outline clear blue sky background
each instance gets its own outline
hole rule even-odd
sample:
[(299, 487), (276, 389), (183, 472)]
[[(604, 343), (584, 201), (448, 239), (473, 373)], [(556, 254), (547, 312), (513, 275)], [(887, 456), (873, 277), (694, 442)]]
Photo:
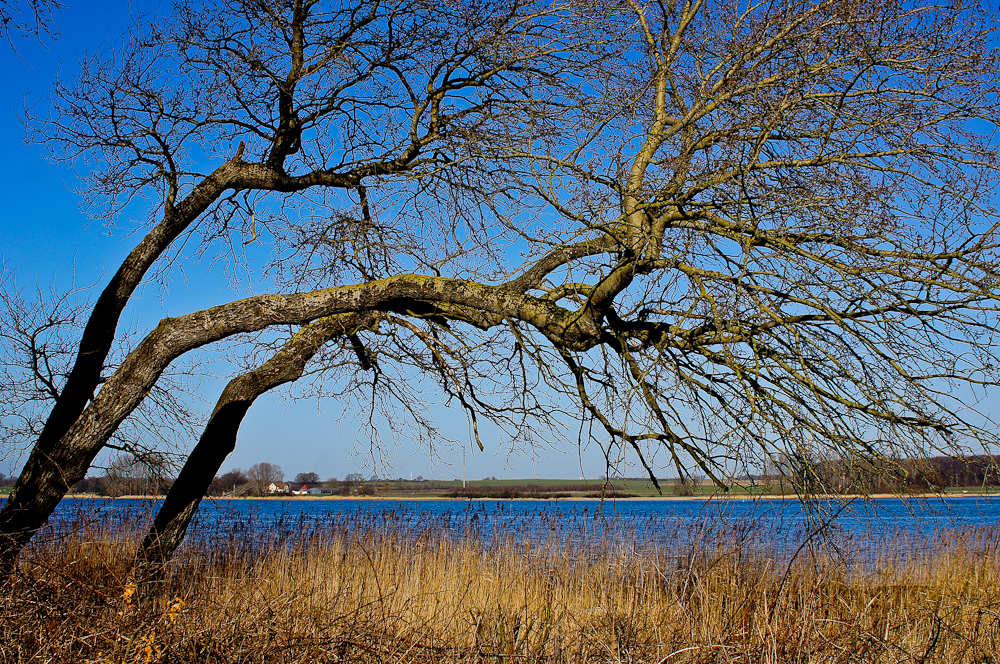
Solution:
[[(81, 212), (79, 197), (72, 191), (77, 177), (72, 167), (46, 162), (37, 146), (25, 145), (20, 117), (26, 104), (45, 108), (47, 91), (57, 71), (66, 76), (74, 70), (78, 56), (107, 42), (116, 43), (137, 12), (169, 11), (169, 5), (117, 1), (79, 2), (67, 0), (65, 8), (54, 16), (59, 33), (55, 40), (14, 40), (15, 52), (7, 44), (0, 46), (0, 65), (5, 85), (0, 86), (0, 178), (0, 256), (21, 285), (65, 288), (75, 281), (77, 286), (97, 284), (96, 294), (136, 242), (121, 230), (109, 235), (101, 219), (90, 219)], [(286, 403), (275, 397), (264, 397), (254, 405), (240, 430), (237, 449), (223, 469), (266, 461), (280, 464), (289, 478), (299, 471), (315, 471), (325, 478), (359, 470), (369, 473), (374, 466), (367, 442), (350, 419), (343, 419), (337, 403), (325, 403), (321, 413), (315, 402)], [(490, 429), (484, 429), (485, 454), (468, 444), (468, 427), (461, 410), (440, 408), (436, 411), (446, 433), (468, 445), (467, 470), (470, 480), (494, 475), (504, 477), (598, 478), (605, 470), (604, 457), (595, 446), (580, 452), (572, 440), (529, 454), (511, 452), (505, 440)], [(125, 321), (149, 330), (162, 316), (181, 314), (235, 298), (220, 270), (204, 263), (186, 265), (183, 279), (175, 277), (165, 300), (154, 287), (139, 293), (126, 312)], [(450, 478), (461, 475), (461, 451), (447, 449), (436, 454), (404, 443), (378, 462), (383, 474)], [(208, 409), (224, 385), (222, 380), (206, 382), (201, 393)], [(0, 462), (0, 472), (16, 473), (23, 459)], [(628, 475), (639, 474), (633, 469), (621, 469)]]

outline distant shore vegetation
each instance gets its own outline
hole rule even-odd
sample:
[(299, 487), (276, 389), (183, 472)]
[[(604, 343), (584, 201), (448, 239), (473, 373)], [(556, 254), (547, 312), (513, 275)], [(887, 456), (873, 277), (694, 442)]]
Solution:
[[(214, 497), (391, 497), (484, 498), (499, 499), (592, 497), (596, 498), (669, 497), (800, 495), (859, 495), (925, 493), (991, 493), (1000, 487), (1000, 457), (981, 455), (964, 457), (941, 457), (892, 461), (890, 470), (851, 465), (835, 460), (810, 461), (789, 459), (759, 475), (737, 477), (722, 488), (700, 475), (687, 478), (663, 478), (658, 490), (647, 477), (574, 480), (548, 478), (460, 480), (366, 476), (359, 472), (349, 473), (342, 479), (334, 478), (321, 479), (316, 472), (301, 472), (287, 483), (279, 465), (261, 462), (244, 471), (237, 467), (215, 478), (207, 495)], [(71, 493), (109, 497), (164, 495), (174, 480), (163, 467), (123, 459), (113, 461), (106, 472), (89, 476), (72, 487)], [(17, 478), (0, 476), (0, 496), (10, 489)]]

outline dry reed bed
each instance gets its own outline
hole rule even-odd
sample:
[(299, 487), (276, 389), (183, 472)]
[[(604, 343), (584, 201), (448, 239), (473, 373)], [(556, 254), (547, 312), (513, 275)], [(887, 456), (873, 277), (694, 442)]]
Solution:
[(912, 540), (883, 555), (844, 558), (827, 547), (805, 545), (793, 558), (775, 548), (776, 532), (743, 528), (674, 533), (678, 545), (655, 544), (634, 536), (574, 542), (557, 532), (544, 543), (513, 535), (498, 539), (431, 526), (418, 532), (370, 521), (319, 528), (278, 545), (252, 546), (230, 534), (230, 543), (193, 538), (158, 585), (136, 584), (131, 564), (137, 529), (121, 523), (49, 536), (25, 554), (18, 577), (4, 589), (0, 604), (0, 662), (657, 662), (1000, 662), (1000, 573), (995, 530), (942, 534), (929, 540)]

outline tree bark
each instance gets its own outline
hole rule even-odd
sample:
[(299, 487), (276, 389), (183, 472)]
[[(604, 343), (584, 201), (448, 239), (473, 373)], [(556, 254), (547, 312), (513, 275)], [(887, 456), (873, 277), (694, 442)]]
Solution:
[[(20, 549), (44, 523), (70, 487), (81, 479), (107, 438), (98, 445), (63, 444), (68, 439), (75, 440), (80, 437), (71, 433), (101, 398), (94, 396), (124, 308), (149, 269), (175, 239), (228, 189), (253, 188), (278, 191), (295, 191), (317, 186), (341, 187), (356, 186), (360, 176), (356, 173), (343, 174), (318, 171), (299, 176), (289, 176), (278, 168), (242, 161), (243, 143), (234, 157), (206, 178), (182, 201), (170, 209), (159, 224), (148, 233), (122, 264), (95, 304), (82, 336), (76, 361), (10, 496), (0, 513), (0, 579), (9, 576)], [(306, 323), (316, 317), (290, 316), (284, 323)], [(407, 162), (396, 164), (397, 170), (406, 170)], [(357, 170), (366, 174), (373, 166)]]
[[(128, 157), (110, 159), (119, 168), (149, 162), (148, 152), (163, 156), (163, 216), (128, 256), (99, 296), (84, 330), (75, 363), (12, 493), (0, 514), (0, 575), (8, 574), (21, 547), (46, 520), (62, 496), (84, 473), (113, 430), (143, 396), (162, 368), (158, 362), (125, 371), (140, 375), (133, 384), (101, 380), (121, 316), (132, 294), (165, 250), (228, 191), (300, 191), (314, 187), (358, 188), (365, 179), (419, 170), (435, 179), (430, 167), (463, 162), (464, 148), (455, 155), (445, 156), (471, 118), (492, 111), (489, 102), (468, 103), (467, 91), (509, 101), (506, 91), (523, 91), (518, 82), (512, 88), (503, 73), (523, 71), (527, 62), (544, 69), (549, 59), (561, 71), (565, 64), (562, 47), (552, 49), (547, 38), (511, 52), (505, 46), (510, 38), (523, 45), (525, 19), (535, 15), (546, 26), (549, 9), (516, 5), (499, 21), (483, 27), (476, 13), (457, 12), (442, 33), (439, 14), (418, 8), (390, 8), (388, 14), (348, 7), (307, 20), (312, 4), (299, 2), (288, 22), (290, 41), (279, 40), (267, 48), (290, 57), (275, 112), (279, 123), (256, 126), (257, 117), (273, 117), (238, 103), (232, 118), (211, 104), (206, 105), (223, 116), (200, 116), (202, 103), (194, 104), (191, 118), (171, 117), (172, 126), (231, 125), (230, 131), (263, 138), (263, 163), (242, 162), (243, 142), (234, 157), (201, 181), (181, 200), (173, 148), (162, 140), (155, 124), (136, 143), (122, 126), (144, 126), (151, 118), (142, 100), (134, 113), (113, 99), (120, 89), (104, 86), (104, 76), (84, 77), (75, 90), (63, 90), (54, 119), (40, 121), (42, 141), (52, 141), (75, 156), (101, 150), (129, 152)], [(284, 160), (301, 149), (303, 127), (320, 127), (350, 102), (353, 87), (381, 79), (383, 69), (392, 81), (401, 76), (413, 117), (404, 123), (394, 101), (387, 103), (386, 130), (369, 128), (380, 147), (374, 148), (364, 139), (371, 154), (337, 165), (289, 175)], [(156, 50), (170, 44), (182, 48), (181, 63), (167, 55), (171, 73), (199, 72), (185, 80), (205, 83), (212, 68), (228, 80), (254, 84), (271, 76), (252, 53), (214, 56), (210, 38), (200, 33), (198, 39), (168, 37), (150, 45), (135, 45), (133, 52), (159, 57)], [(236, 7), (222, 10), (220, 27), (207, 31), (223, 42), (241, 43), (246, 34), (228, 22), (235, 18), (239, 25), (254, 13)], [(342, 51), (360, 47), (369, 65), (335, 78)], [(210, 16), (192, 8), (164, 34), (181, 33)], [(146, 356), (168, 357), (175, 349), (194, 347), (171, 336), (172, 347), (145, 347)], [(401, 35), (414, 33), (425, 20), (430, 43), (414, 45)], [(63, 118), (77, 118), (84, 107), (86, 130), (64, 127)], [(317, 317), (286, 313), (278, 323), (305, 323)], [(488, 323), (508, 314), (502, 305), (481, 313)], [(146, 86), (131, 82), (126, 95), (150, 96)], [(491, 43), (501, 47), (476, 66), (471, 64)], [(318, 314), (366, 311), (364, 304)], [(398, 308), (382, 303), (394, 312), (416, 302), (403, 296)], [(197, 346), (223, 337), (203, 333)], [(135, 195), (151, 184), (142, 180), (129, 195)], [(304, 58), (303, 34), (314, 48)], [(109, 94), (98, 106), (89, 96)], [(153, 333), (164, 335), (177, 329), (168, 326)], [(120, 73), (117, 62), (107, 61), (111, 69)], [(177, 86), (166, 80), (164, 92)], [(395, 137), (397, 123), (405, 133)], [(273, 60), (281, 68), (284, 57)], [(190, 96), (197, 101), (198, 88)]]
[(193, 516), (222, 464), (235, 447), (238, 430), (244, 417), (256, 398), (277, 386), (297, 380), (302, 374), (307, 363), (326, 342), (335, 336), (355, 333), (359, 329), (373, 325), (377, 319), (372, 315), (351, 315), (323, 318), (301, 329), (286, 343), (282, 349), (261, 366), (232, 380), (223, 391), (201, 436), (167, 495), (137, 554), (137, 562), (140, 569), (139, 578), (145, 580), (158, 578), (162, 569), (182, 540)]
[(150, 268), (171, 243), (228, 188), (242, 164), (243, 143), (233, 158), (206, 178), (180, 203), (169, 210), (161, 222), (148, 233), (123, 262), (94, 305), (83, 333), (75, 362), (23, 470), (0, 515), (0, 577), (8, 576), (13, 567), (13, 559), (5, 554), (11, 544), (18, 549), (46, 521), (52, 509), (42, 506), (43, 517), (39, 520), (34, 513), (39, 506), (55, 505), (82, 475), (71, 470), (83, 464), (89, 465), (94, 456), (80, 450), (60, 451), (61, 441), (92, 400), (101, 379), (101, 373), (115, 338), (118, 322), (130, 298)]
[(460, 319), (465, 308), (481, 314), (474, 323), (480, 325), (499, 324), (508, 319), (523, 320), (560, 345), (585, 350), (600, 340), (600, 330), (589, 327), (589, 321), (551, 301), (504, 288), (464, 280), (418, 275), (402, 275), (373, 282), (290, 295), (260, 295), (172, 319), (164, 319), (127, 358), (48, 454), (32, 453), (16, 486), (0, 514), (0, 577), (9, 576), (22, 548), (46, 521), (70, 486), (82, 479), (90, 464), (123, 420), (135, 409), (171, 361), (188, 351), (239, 333), (258, 331), (273, 325), (305, 324), (325, 316), (376, 312), (409, 314), (418, 309), (438, 308), (452, 318)]
[(242, 143), (233, 158), (206, 178), (180, 203), (165, 214), (163, 220), (152, 229), (130, 253), (100, 295), (92, 310), (81, 339), (76, 360), (56, 403), (48, 417), (32, 454), (40, 461), (49, 456), (53, 448), (81, 414), (100, 383), (102, 370), (115, 338), (118, 322), (130, 298), (150, 268), (171, 243), (221, 195), (240, 168), (243, 149)]

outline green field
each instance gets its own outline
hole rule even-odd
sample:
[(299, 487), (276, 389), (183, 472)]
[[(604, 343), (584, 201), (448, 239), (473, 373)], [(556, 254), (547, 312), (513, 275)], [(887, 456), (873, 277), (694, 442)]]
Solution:
[[(709, 497), (796, 496), (791, 484), (767, 483), (733, 483), (724, 491), (708, 480), (700, 481), (686, 491), (678, 490), (676, 479), (660, 480), (660, 491), (647, 479), (584, 480), (536, 478), (518, 479), (470, 480), (463, 489), (461, 480), (405, 481), (373, 481), (366, 484), (374, 490), (373, 494), (382, 497), (466, 497), (470, 498), (505, 497), (535, 498), (554, 497), (595, 497), (602, 494), (606, 497), (635, 497), (640, 498), (679, 497), (705, 498)], [(995, 493), (995, 488), (969, 487), (947, 488), (942, 493), (949, 495), (981, 495)], [(518, 496), (484, 495), (516, 489)]]
[[(546, 494), (559, 494), (563, 497), (584, 497), (602, 494), (608, 497), (655, 497), (676, 495), (675, 486), (676, 480), (660, 480), (660, 493), (648, 479), (615, 479), (607, 482), (599, 479), (578, 480), (573, 479), (522, 478), (518, 479), (474, 480), (467, 481), (464, 490), (462, 480), (404, 481), (373, 481), (366, 484), (377, 490), (378, 495), (388, 497), (429, 496), (444, 496), (455, 493), (476, 497), (476, 493), (489, 493), (507, 490), (515, 490), (523, 497), (542, 497)], [(703, 481), (692, 487), (689, 496), (702, 497), (720, 493), (717, 487), (709, 481)], [(731, 494), (747, 494), (746, 490), (741, 487), (735, 487)]]

